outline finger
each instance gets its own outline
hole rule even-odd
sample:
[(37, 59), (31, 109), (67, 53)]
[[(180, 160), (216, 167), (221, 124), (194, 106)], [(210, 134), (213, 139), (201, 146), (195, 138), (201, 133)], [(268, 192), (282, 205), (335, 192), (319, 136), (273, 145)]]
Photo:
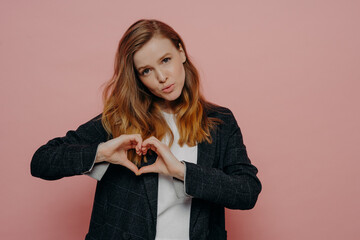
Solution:
[(152, 147), (155, 143), (156, 142), (156, 138), (155, 137), (151, 137), (147, 139), (142, 142), (142, 144), (141, 149), (143, 154), (146, 154), (147, 151), (152, 148)]
[(127, 145), (121, 148), (121, 149), (126, 150), (133, 149), (133, 145), (132, 144), (128, 144), (130, 145)]
[(154, 146), (150, 144), (148, 144), (148, 145), (142, 148), (142, 154), (145, 155), (146, 155), (149, 150), (153, 150), (148, 153), (150, 154), (152, 153), (152, 151), (156, 153), (156, 154), (160, 154), (157, 152), (157, 148)]
[(140, 153), (141, 153), (142, 139), (142, 138), (138, 133), (136, 136), (137, 141), (136, 150)]
[(132, 137), (132, 148), (135, 149), (137, 154), (140, 155), (142, 154), (141, 149), (142, 142), (142, 138), (140, 134), (133, 134)]
[(139, 170), (137, 166), (129, 160), (127, 160), (123, 162), (122, 161), (121, 165), (127, 168), (133, 172), (137, 175), (138, 175), (138, 172)]
[(148, 148), (146, 149), (150, 149), (156, 152), (156, 148), (157, 149), (159, 148), (161, 143), (160, 142), (157, 138), (153, 137), (151, 137), (143, 141), (142, 146)]
[(156, 137), (152, 136), (148, 138), (143, 141), (143, 143), (145, 143), (152, 142), (152, 143), (156, 142), (160, 142)]
[(141, 149), (141, 151), (143, 155), (146, 155), (147, 151), (149, 150), (151, 146), (149, 145), (143, 146), (142, 144)]
[(130, 134), (132, 135), (128, 135), (128, 139), (136, 150), (139, 150), (142, 142), (142, 138), (141, 138), (140, 134)]
[(126, 136), (128, 136), (128, 140), (133, 144), (137, 146), (141, 146), (142, 142), (142, 138), (140, 134), (133, 134), (129, 135)]
[(120, 136), (118, 142), (117, 141), (118, 146), (125, 150), (134, 149), (135, 149), (137, 154), (141, 153), (141, 150), (142, 138), (140, 134), (133, 134), (127, 135), (125, 134)]
[(132, 144), (132, 143), (128, 145), (121, 148), (121, 149), (126, 150), (133, 149), (137, 150), (136, 149), (137, 144)]
[(151, 149), (153, 151), (158, 155), (162, 156), (167, 154), (168, 153), (166, 152), (171, 150), (166, 145), (161, 142), (156, 138), (154, 137), (152, 137), (145, 140), (142, 145), (146, 147), (147, 149)]
[(138, 176), (139, 175), (147, 173), (158, 173), (159, 171), (156, 165), (154, 164), (146, 166), (140, 168), (138, 172)]

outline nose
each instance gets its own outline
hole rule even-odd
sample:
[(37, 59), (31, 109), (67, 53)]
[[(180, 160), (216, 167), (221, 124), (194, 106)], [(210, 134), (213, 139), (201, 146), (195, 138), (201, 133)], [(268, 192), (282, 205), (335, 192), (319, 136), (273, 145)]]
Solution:
[(157, 78), (160, 83), (162, 83), (166, 82), (167, 78), (166, 75), (163, 71), (157, 70)]

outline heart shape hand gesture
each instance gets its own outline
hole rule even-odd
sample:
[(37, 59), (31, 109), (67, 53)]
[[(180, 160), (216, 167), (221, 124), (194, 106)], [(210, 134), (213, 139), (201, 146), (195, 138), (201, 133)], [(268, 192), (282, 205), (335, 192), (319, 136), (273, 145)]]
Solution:
[[(99, 144), (95, 162), (101, 162), (106, 161), (113, 164), (122, 165), (138, 175), (151, 172), (163, 174), (177, 178), (184, 181), (185, 166), (173, 155), (168, 146), (160, 141), (155, 137), (151, 137), (143, 141), (141, 135), (137, 134), (132, 134), (128, 135), (124, 134), (101, 144)], [(150, 149), (155, 152), (158, 156), (155, 162), (151, 165), (145, 166), (139, 169), (138, 167), (127, 158), (127, 151), (130, 149), (135, 149), (138, 155), (146, 155), (147, 151)]]

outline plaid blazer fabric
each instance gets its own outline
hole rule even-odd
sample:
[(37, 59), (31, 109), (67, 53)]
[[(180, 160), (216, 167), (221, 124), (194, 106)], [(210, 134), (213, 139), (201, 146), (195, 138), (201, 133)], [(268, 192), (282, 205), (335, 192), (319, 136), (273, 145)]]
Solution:
[[(189, 163), (184, 159), (186, 166), (186, 176), (185, 185), (186, 193), (193, 197), (192, 201), (190, 221), (190, 239), (213, 239), (219, 240), (226, 239), (224, 207), (232, 209), (250, 209), (254, 207), (262, 187), (260, 182), (256, 175), (258, 170), (252, 165), (248, 157), (240, 129), (232, 113), (229, 109), (217, 106), (212, 106), (206, 109), (208, 117), (214, 117), (223, 121), (211, 132), (213, 143), (202, 142), (198, 144), (198, 164)], [(136, 176), (128, 169), (119, 165), (111, 164), (102, 178), (97, 184), (90, 224), (85, 240), (106, 240), (129, 239), (142, 240), (155, 239), (157, 211), (158, 174), (152, 173)], [(31, 162), (31, 175), (47, 180), (54, 180), (69, 176), (80, 175), (88, 171), (93, 166), (98, 144), (107, 141), (108, 136), (101, 123), (101, 114), (75, 129), (67, 132), (66, 136), (52, 139), (36, 151)], [(148, 165), (154, 163), (156, 159), (156, 154), (147, 155), (148, 162), (142, 165)]]

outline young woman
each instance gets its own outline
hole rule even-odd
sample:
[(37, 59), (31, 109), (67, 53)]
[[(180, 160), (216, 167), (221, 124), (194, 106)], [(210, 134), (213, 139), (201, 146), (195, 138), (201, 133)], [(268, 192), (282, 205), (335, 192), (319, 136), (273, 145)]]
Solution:
[(87, 240), (127, 239), (226, 239), (224, 207), (235, 209), (252, 209), (261, 190), (261, 184), (256, 176), (257, 170), (249, 160), (240, 130), (234, 117), (230, 110), (207, 102), (199, 92), (199, 76), (186, 51), (185, 44), (177, 33), (169, 26), (157, 20), (140, 20), (133, 24), (125, 33), (120, 41), (116, 55), (114, 75), (104, 88), (104, 108), (102, 114), (82, 125), (75, 131), (69, 131), (64, 137), (52, 139), (36, 151), (31, 162), (31, 172), (33, 176), (49, 180), (53, 180), (68, 176), (87, 174), (98, 180)]

